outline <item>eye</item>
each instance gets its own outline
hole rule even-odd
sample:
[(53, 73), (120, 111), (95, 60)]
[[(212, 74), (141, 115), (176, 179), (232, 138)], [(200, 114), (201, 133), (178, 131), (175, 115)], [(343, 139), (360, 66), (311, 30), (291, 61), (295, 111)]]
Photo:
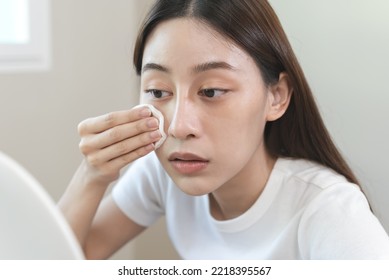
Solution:
[(146, 93), (150, 95), (151, 95), (151, 97), (158, 99), (168, 96), (170, 93), (166, 91), (155, 89), (148, 89), (150, 90), (145, 90), (145, 94)]
[(212, 98), (220, 96), (226, 93), (228, 91), (223, 89), (208, 88), (207, 89), (203, 89), (199, 91), (200, 95), (210, 98)]

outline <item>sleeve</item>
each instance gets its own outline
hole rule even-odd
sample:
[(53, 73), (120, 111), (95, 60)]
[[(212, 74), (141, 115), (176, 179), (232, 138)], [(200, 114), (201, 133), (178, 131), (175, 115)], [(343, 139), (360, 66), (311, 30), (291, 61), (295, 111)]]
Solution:
[(344, 260), (367, 259), (373, 260), (380, 259), (389, 259), (389, 237), (380, 223), (370, 210), (369, 204), (361, 191), (349, 183), (345, 183), (332, 186), (326, 189), (320, 194), (308, 205), (303, 214), (301, 220), (298, 233), (299, 243), (301, 253), (303, 259), (330, 259), (335, 260), (346, 259)]
[(127, 217), (140, 225), (147, 227), (153, 224), (160, 217), (164, 214), (164, 200), (161, 183), (162, 183), (159, 177), (161, 170), (160, 164), (155, 154), (153, 153), (139, 159), (130, 165), (130, 166), (119, 180), (112, 190), (112, 196), (114, 201)]

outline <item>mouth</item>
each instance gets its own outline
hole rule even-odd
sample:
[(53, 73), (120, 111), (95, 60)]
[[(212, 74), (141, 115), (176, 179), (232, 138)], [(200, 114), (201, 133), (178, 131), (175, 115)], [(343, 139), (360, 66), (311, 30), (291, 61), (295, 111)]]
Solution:
[(172, 153), (168, 158), (169, 161), (175, 170), (181, 174), (188, 175), (197, 173), (205, 169), (209, 164), (209, 160), (195, 154), (189, 153)]

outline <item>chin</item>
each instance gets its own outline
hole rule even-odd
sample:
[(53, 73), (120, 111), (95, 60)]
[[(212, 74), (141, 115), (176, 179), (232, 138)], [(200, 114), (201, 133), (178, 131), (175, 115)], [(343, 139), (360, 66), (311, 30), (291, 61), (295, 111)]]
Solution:
[(216, 189), (214, 186), (209, 185), (209, 180), (206, 182), (203, 180), (195, 178), (176, 178), (172, 177), (173, 180), (178, 188), (183, 192), (188, 195), (193, 196), (199, 196), (206, 195), (212, 192)]

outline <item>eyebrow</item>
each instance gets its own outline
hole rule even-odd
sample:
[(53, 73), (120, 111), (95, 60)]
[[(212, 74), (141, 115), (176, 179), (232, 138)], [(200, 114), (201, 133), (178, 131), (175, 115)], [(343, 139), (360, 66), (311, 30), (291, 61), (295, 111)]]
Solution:
[(142, 68), (141, 74), (149, 70), (154, 70), (163, 72), (170, 73), (170, 70), (168, 68), (156, 63), (146, 63)]
[[(229, 64), (225, 62), (221, 61), (214, 61), (212, 62), (207, 62), (199, 64), (193, 67), (192, 72), (196, 74), (207, 71), (217, 69), (222, 69), (234, 71), (236, 70), (236, 68)], [(142, 73), (149, 70), (154, 70), (163, 72), (167, 73), (171, 73), (171, 71), (166, 67), (162, 65), (155, 63), (146, 63), (142, 68)]]
[(217, 61), (213, 62), (208, 62), (197, 65), (193, 68), (193, 73), (197, 73), (196, 74), (207, 71), (215, 69), (222, 69), (235, 71), (236, 69), (236, 68), (229, 64), (225, 62), (222, 62)]

